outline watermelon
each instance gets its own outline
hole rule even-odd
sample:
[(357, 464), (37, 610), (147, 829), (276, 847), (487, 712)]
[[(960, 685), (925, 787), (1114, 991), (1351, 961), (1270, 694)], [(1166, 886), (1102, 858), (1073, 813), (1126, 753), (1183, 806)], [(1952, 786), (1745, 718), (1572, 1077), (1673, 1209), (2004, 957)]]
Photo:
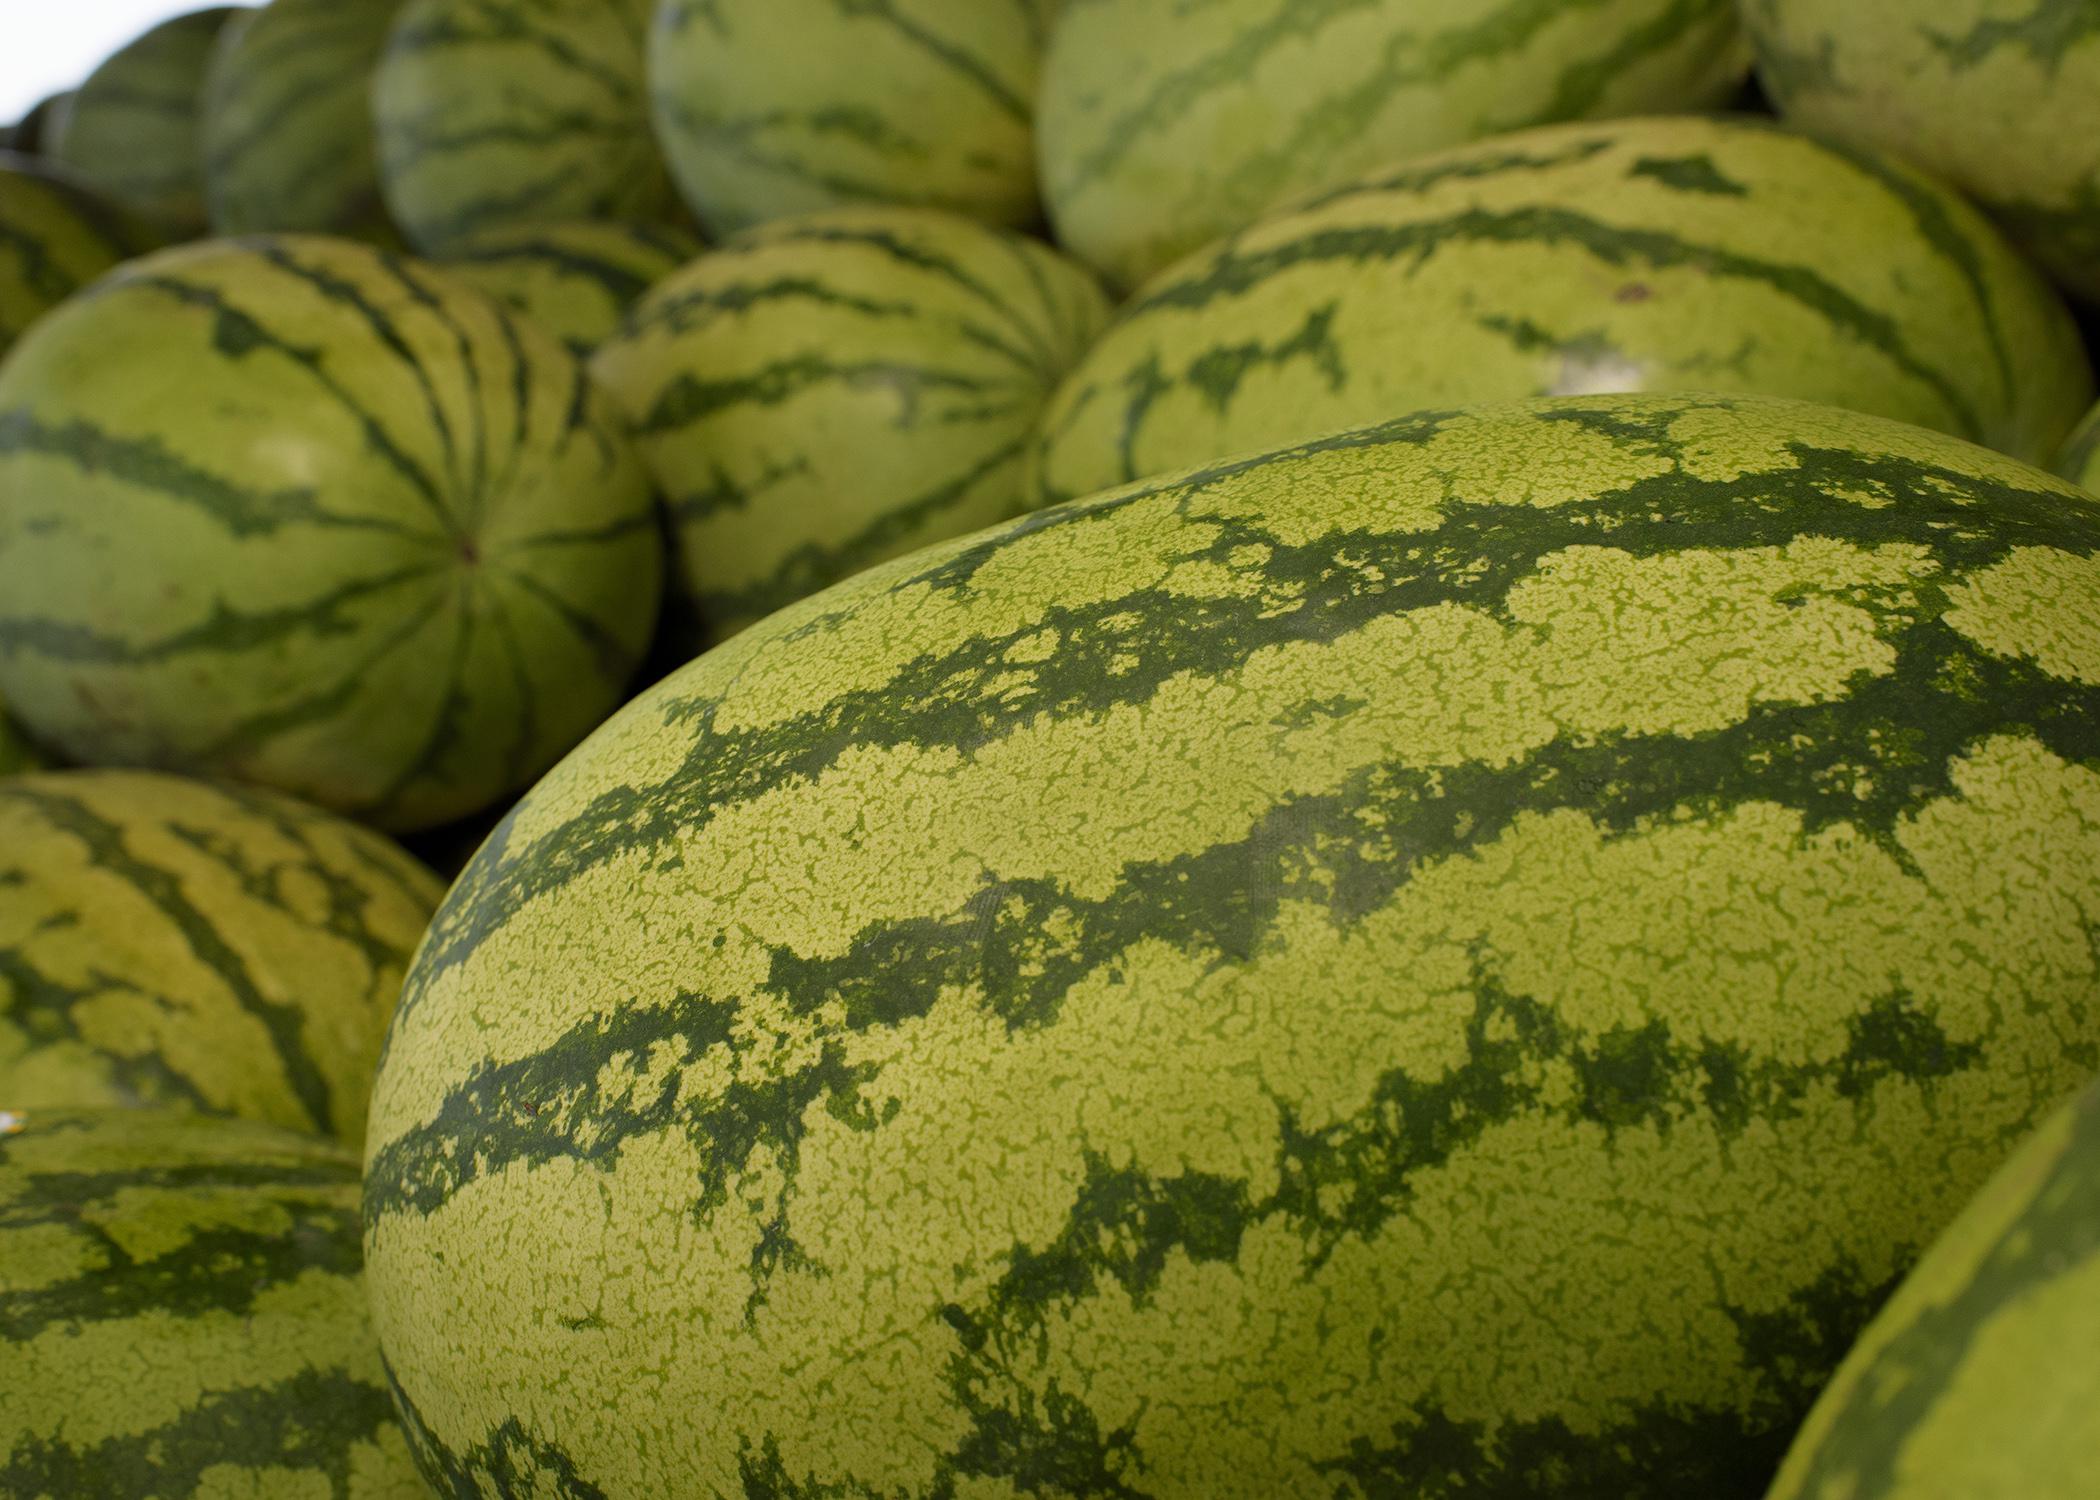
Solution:
[(2046, 463), (2094, 396), (2093, 377), (2068, 309), (1976, 211), (1904, 167), (1846, 153), (1756, 120), (1676, 118), (1543, 127), (1377, 172), (1192, 256), (1145, 286), (1053, 397), (1033, 461), (1035, 500), (1059, 500), (1240, 451), (1417, 410), (1523, 397), (1641, 389), (1708, 389), (1799, 397), (1905, 419)]
[(650, 126), (643, 54), (653, 0), (540, 0), (525, 8), (510, 0), (408, 0), (401, 10), (375, 77), (373, 94), (382, 186), (395, 219), (415, 245), (434, 252), (487, 230), (584, 218), (653, 219), (672, 214), (676, 201)]
[(1788, 119), (1816, 132), (1901, 153), (1980, 199), (2069, 289), (2100, 303), (2100, 4), (2085, 0), (1855, 0), (1745, 0), (1743, 10), (1767, 93)]
[(2100, 493), (2100, 406), (2096, 406), (2073, 432), (2058, 455), (2054, 467), (2057, 473), (2092, 492)]
[(1506, 0), (1461, 4), (1429, 0), (1064, 0), (1044, 62), (1037, 127), (1046, 202), (1061, 244), (1125, 288), (1291, 198), (1344, 182), (1397, 160), (1533, 124), (1717, 106), (1730, 99), (1749, 67), (1732, 0)]
[(42, 768), (44, 764), (43, 758), (8, 715), (4, 701), (0, 701), (0, 776), (11, 776)]
[(202, 102), (201, 140), (205, 189), (212, 230), (223, 235), (289, 231), (342, 234), (388, 242), (396, 238), (380, 196), (370, 100), (372, 75), (400, 0), (269, 0), (261, 9), (245, 13), (222, 34), (206, 78)]
[(654, 119), (672, 172), (690, 207), (709, 230), (723, 237), (771, 219), (864, 203), (898, 204), (943, 209), (1001, 226), (1026, 227), (1039, 218), (1033, 128), (1037, 77), (1054, 0), (887, 0), (878, 4), (840, 4), (835, 0), (662, 0), (648, 57)]
[(172, 239), (203, 233), (206, 223), (198, 132), (203, 79), (220, 31), (241, 9), (221, 6), (183, 14), (155, 26), (108, 58), (87, 77), (59, 115), (43, 151), (66, 165), (103, 194), (154, 222)]
[(0, 356), (4, 354), (35, 320), (91, 281), (123, 261), (153, 248), (153, 236), (144, 224), (50, 162), (11, 153), (0, 153)]
[(897, 560), (758, 624), (630, 704), (521, 802), (442, 903), (388, 1035), (367, 1139), (366, 1260), (377, 1325), (425, 1468), (445, 1495), (1076, 1495), (1231, 1500), (1305, 1496), (1755, 1497), (1815, 1394), (1894, 1279), (2041, 1115), (2100, 1066), (2100, 507), (2036, 469), (1923, 429), (1800, 403), (1692, 395), (1577, 398), (1406, 419), (1092, 498)]
[(26, 155), (34, 155), (42, 152), (50, 122), (62, 111), (73, 95), (70, 89), (42, 99), (5, 132), (5, 140), (0, 148)]
[(877, 561), (1015, 514), (1023, 498), (1023, 455), (1044, 400), (1107, 319), (1107, 302), (1088, 272), (1039, 242), (940, 211), (868, 206), (771, 222), (700, 259), (658, 286), (593, 360), (593, 374), (625, 412), (674, 522), (679, 585), (711, 638), (720, 639), (779, 607)]
[(234, 1115), (362, 1143), (370, 1078), (404, 973), (442, 890), (431, 874), (382, 836), (279, 795), (144, 772), (67, 771), (0, 779), (0, 1101), (13, 1108), (155, 1103)]
[(616, 704), (652, 633), (661, 581), (661, 543), (647, 477), (581, 364), (553, 337), (443, 274), (345, 240), (292, 236), (195, 245), (136, 260), (43, 319), (0, 368), (0, 694), (37, 738), (83, 764), (138, 764), (267, 784), (392, 830), (428, 827), (468, 814), (529, 783)]
[(169, 1500), (178, 1496), (413, 1500), (426, 1495), (394, 1416), (359, 1277), (356, 1157), (334, 1143), (258, 1124), (157, 1110), (0, 1113), (0, 1493), (26, 1500)]
[(1770, 1496), (1774, 1500), (2089, 1500), (2100, 1488), (2100, 1183), (2100, 1086), (2058, 1112), (1997, 1174), (1934, 1246), (1863, 1336), (1810, 1416)]
[(480, 235), (453, 250), (444, 262), (453, 275), (508, 303), (559, 336), (579, 357), (587, 357), (619, 328), (628, 311), (650, 288), (699, 255), (704, 247), (696, 235), (672, 225), (581, 220), (558, 224), (500, 229)]

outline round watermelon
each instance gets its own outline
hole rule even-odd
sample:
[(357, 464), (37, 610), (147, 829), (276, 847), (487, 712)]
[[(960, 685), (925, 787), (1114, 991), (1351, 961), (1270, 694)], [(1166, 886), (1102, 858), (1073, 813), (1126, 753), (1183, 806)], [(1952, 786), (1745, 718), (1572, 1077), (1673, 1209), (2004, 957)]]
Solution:
[(371, 1076), (407, 965), (443, 889), (431, 874), (382, 836), (274, 793), (141, 772), (67, 771), (0, 779), (0, 1102), (11, 1108), (156, 1103), (240, 1116), (362, 1143)]
[(529, 783), (616, 704), (651, 635), (660, 588), (661, 545), (647, 478), (581, 365), (555, 338), (435, 271), (345, 240), (270, 237), (188, 247), (137, 260), (41, 321), (0, 371), (0, 691), (36, 737), (83, 764), (140, 764), (261, 782), (397, 831), (466, 815)]
[(1087, 271), (1039, 242), (944, 212), (894, 208), (845, 209), (762, 225), (661, 283), (593, 360), (593, 373), (622, 409), (671, 512), (682, 593), (713, 640), (877, 561), (1015, 514), (1023, 502), (1023, 451), (1049, 392), (1107, 320), (1108, 303)]
[(1998, 1173), (1941, 1238), (1873, 1322), (1819, 1401), (1788, 1457), (1769, 1500), (2089, 1500), (2100, 1490), (2100, 1206), (2100, 1086), (2055, 1114)]
[(271, 1500), (418, 1500), (426, 1495), (393, 1412), (359, 1277), (356, 1157), (334, 1143), (258, 1125), (173, 1111), (0, 1111), (0, 1493), (29, 1500), (169, 1500), (173, 1497), (267, 1497)]
[(1144, 286), (1062, 386), (1044, 416), (1032, 491), (1044, 503), (1245, 450), (1417, 410), (1533, 396), (1633, 390), (1724, 390), (1812, 399), (1932, 426), (2043, 464), (2093, 399), (2093, 375), (2063, 302), (1976, 211), (1917, 174), (1752, 120), (1677, 117), (1538, 128), (1395, 166), (1285, 212), (1186, 260)]
[(1897, 1276), (2041, 1115), (2100, 1065), (2100, 546), (2100, 508), (2039, 470), (1925, 430), (1805, 404), (1694, 395), (1570, 399), (1406, 419), (1100, 496), (895, 561), (756, 625), (631, 704), (526, 797), (448, 895), (412, 970), (381, 1064), (367, 1141), (366, 1256), (376, 1321), (424, 1467), (444, 1494), (1078, 1495), (1226, 1500), (1305, 1496), (1756, 1497), (1813, 1398)]
[(1037, 75), (1055, 0), (887, 0), (881, 4), (840, 5), (834, 0), (665, 0), (658, 8), (648, 60), (653, 112), (668, 162), (688, 204), (710, 231), (725, 236), (771, 219), (863, 203), (889, 203), (943, 209), (998, 225), (1024, 227), (1039, 218), (1033, 128)]
[(649, 289), (701, 254), (704, 246), (692, 232), (671, 225), (581, 220), (564, 223), (500, 229), (479, 235), (450, 251), (443, 263), (453, 275), (506, 302), (558, 336), (580, 357), (586, 357), (618, 330), (629, 310)]
[(16, 154), (0, 153), (0, 357), (5, 354), (33, 322), (91, 281), (122, 262), (154, 247), (154, 235), (134, 216), (106, 200), (67, 171), (48, 162)]

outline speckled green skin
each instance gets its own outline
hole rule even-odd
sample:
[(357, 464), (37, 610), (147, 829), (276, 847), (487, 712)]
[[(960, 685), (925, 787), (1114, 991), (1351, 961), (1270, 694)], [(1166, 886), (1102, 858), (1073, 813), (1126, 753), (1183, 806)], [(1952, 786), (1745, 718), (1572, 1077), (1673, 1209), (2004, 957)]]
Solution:
[(2093, 397), (2093, 377), (2068, 308), (1975, 209), (1905, 168), (1836, 150), (1757, 120), (1677, 117), (1538, 128), (1392, 167), (1275, 217), (1181, 263), (1144, 286), (1053, 397), (1033, 459), (1032, 498), (1041, 504), (1228, 455), (1417, 410), (1536, 396), (1631, 390), (1717, 390), (1803, 398), (1915, 422), (2046, 464)]
[(1770, 1495), (1773, 1500), (2088, 1500), (2100, 1489), (2100, 1193), (2100, 1088), (2091, 1089), (2048, 1121), (1946, 1231), (1869, 1328), (1811, 1414)]
[(1037, 124), (1046, 201), (1061, 244), (1125, 288), (1288, 200), (1426, 152), (1537, 123), (1718, 106), (1748, 72), (1748, 54), (1729, 0), (1224, 0), (1064, 0), (1044, 65)]
[(492, 231), (455, 248), (442, 262), (452, 274), (519, 310), (562, 339), (574, 353), (586, 358), (618, 330), (630, 310), (648, 290), (700, 255), (705, 247), (695, 233), (674, 226), (586, 220)]
[(156, 237), (140, 219), (109, 202), (67, 170), (50, 162), (9, 152), (0, 152), (0, 357), (39, 318), (82, 287), (122, 262), (155, 247)]
[(2100, 2), (2083, 0), (1744, 0), (1744, 17), (1758, 47), (1760, 77), (1781, 112), (1807, 129), (1897, 152), (1969, 192), (1991, 210), (2063, 283), (2087, 301), (2100, 301)]
[(451, 890), (417, 959), (379, 1071), (367, 1148), (367, 1262), (376, 1320), (424, 1465), (446, 1495), (774, 1496), (1749, 1500), (1885, 1290), (2022, 1136), (2100, 1060), (2100, 509), (2040, 471), (1921, 429), (1790, 402), (1606, 397), (1416, 418), (1056, 509), (891, 563), (761, 622), (632, 703), (527, 796)]

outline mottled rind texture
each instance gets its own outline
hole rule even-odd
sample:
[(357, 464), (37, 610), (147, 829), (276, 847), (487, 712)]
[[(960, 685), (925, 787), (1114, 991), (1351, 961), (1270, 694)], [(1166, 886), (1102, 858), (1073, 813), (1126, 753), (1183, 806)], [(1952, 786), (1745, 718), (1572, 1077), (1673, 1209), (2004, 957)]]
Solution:
[(582, 221), (496, 230), (476, 237), (451, 251), (443, 262), (452, 274), (507, 303), (561, 338), (575, 354), (585, 358), (617, 330), (631, 308), (652, 287), (700, 255), (704, 247), (696, 234), (673, 225)]
[(622, 711), (515, 810), (447, 898), (410, 977), (375, 1088), (364, 1215), (375, 1316), (424, 1465), (445, 1493), (947, 1497), (1750, 1497), (1884, 1292), (2028, 1129), (2100, 1060), (2100, 509), (2039, 471), (1924, 430), (1800, 404), (1689, 396), (1573, 400), (1407, 420), (1065, 507), (889, 564), (747, 630)]
[(120, 262), (153, 248), (155, 238), (143, 223), (52, 163), (11, 153), (0, 153), (0, 357), (36, 319)]
[(1033, 125), (1039, 65), (1056, 0), (666, 0), (658, 9), (648, 62), (654, 117), (672, 171), (691, 209), (714, 234), (725, 236), (767, 220), (861, 203), (887, 203), (942, 209), (998, 225), (1025, 227), (1039, 218)]
[(353, 1149), (362, 1144), (371, 1078), (409, 960), (443, 889), (433, 876), (382, 836), (278, 795), (148, 773), (73, 771), (0, 780), (0, 1107), (34, 1108), (156, 1103), (242, 1117), (337, 1136)]
[(359, 1276), (356, 1157), (333, 1143), (247, 1122), (152, 1110), (32, 1111), (0, 1124), (0, 1493), (19, 1500), (206, 1500), (417, 1500), (426, 1495), (391, 1407)]
[(268, 784), (395, 831), (431, 826), (469, 814), (528, 784), (615, 705), (651, 636), (661, 584), (661, 543), (647, 478), (608, 404), (556, 338), (440, 272), (341, 239), (285, 237), (209, 243), (140, 259), (44, 319), (0, 369), (0, 691), (37, 738), (80, 763), (146, 765)]
[(1771, 1493), (1773, 1500), (2089, 1500), (2100, 1491), (2100, 1213), (2100, 1087), (2054, 1116), (1995, 1177), (1939, 1240), (1868, 1329), (1812, 1412)]
[(1744, 0), (1743, 13), (1758, 50), (1759, 72), (1769, 95), (1787, 118), (1811, 130), (1896, 151), (1976, 196), (2068, 287), (2087, 301), (2100, 302), (2100, 5), (2087, 0)]
[(398, 17), (372, 86), (383, 192), (397, 224), (425, 252), (441, 251), (486, 230), (587, 218), (621, 220), (667, 218), (676, 211), (676, 199), (651, 130), (644, 55), (653, 0), (407, 0)]
[(1840, 151), (1758, 121), (1675, 118), (1544, 127), (1389, 168), (1268, 220), (1178, 265), (1143, 287), (1051, 400), (1031, 465), (1036, 504), (1416, 410), (1536, 396), (1636, 390), (1723, 390), (1815, 400), (1931, 426), (2043, 464), (2093, 399), (2093, 378), (2073, 320), (2061, 300), (1973, 208), (1905, 168)]
[(1044, 193), (1060, 241), (1120, 286), (1133, 286), (1168, 264), (1290, 199), (1418, 154), (1542, 122), (1715, 107), (1732, 95), (1750, 62), (1729, 0), (1207, 0), (1064, 0), (1045, 59), (1037, 124)]
[(1024, 506), (1024, 452), (1050, 392), (1108, 320), (1108, 301), (1088, 271), (1038, 241), (938, 211), (863, 207), (772, 222), (663, 281), (592, 361), (593, 374), (620, 406), (663, 495), (673, 525), (679, 583), (711, 639), (720, 639), (776, 609), (875, 563), (1014, 515)]

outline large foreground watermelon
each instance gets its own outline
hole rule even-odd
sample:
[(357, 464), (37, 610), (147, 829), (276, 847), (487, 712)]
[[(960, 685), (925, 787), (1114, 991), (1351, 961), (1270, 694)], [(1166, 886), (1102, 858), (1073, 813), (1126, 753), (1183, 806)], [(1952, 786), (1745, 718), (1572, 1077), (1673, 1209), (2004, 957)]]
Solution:
[(2062, 301), (1973, 208), (1907, 169), (1840, 151), (1758, 121), (1675, 118), (1539, 128), (1394, 167), (1257, 225), (1148, 282), (1061, 387), (1044, 417), (1035, 496), (1044, 502), (1413, 410), (1533, 396), (1644, 389), (1714, 389), (1814, 399), (1936, 427), (2044, 463), (2093, 398), (2092, 372)]
[(442, 274), (344, 240), (291, 237), (202, 244), (141, 259), (43, 320), (0, 369), (0, 691), (37, 737), (82, 763), (150, 765), (263, 782), (396, 830), (429, 826), (470, 813), (527, 784), (615, 704), (651, 635), (660, 588), (661, 550), (647, 478), (580, 363), (550, 335)]
[(1602, 397), (1413, 419), (1062, 508), (888, 565), (757, 625), (628, 707), (528, 796), (447, 897), (404, 992), (374, 1097), (365, 1206), (375, 1316), (426, 1466), (446, 1494), (694, 1495), (1276, 1497), (1755, 1497), (1812, 1398), (1893, 1280), (2026, 1130), (2100, 1062), (2100, 509), (2037, 470), (1923, 430), (1789, 402)]
[(171, 1112), (123, 1110), (0, 1114), (0, 1493), (23, 1500), (204, 1500), (415, 1500), (425, 1495), (392, 1412), (358, 1274), (356, 1158), (336, 1144), (255, 1124)]
[(1772, 1494), (1772, 1500), (2087, 1500), (2100, 1493), (2100, 1169), (2100, 1087), (2054, 1116), (1997, 1175), (1935, 1246), (1864, 1335), (1805, 1426)]
[(0, 355), (4, 355), (30, 324), (92, 280), (124, 261), (153, 247), (153, 236), (136, 217), (112, 204), (64, 170), (30, 157), (0, 152)]
[(630, 309), (651, 288), (700, 255), (704, 247), (696, 235), (674, 225), (580, 220), (561, 223), (499, 229), (473, 238), (450, 252), (443, 263), (453, 275), (500, 299), (560, 337), (576, 355), (587, 357), (619, 328)]
[(443, 887), (386, 838), (278, 795), (149, 773), (73, 771), (0, 779), (0, 1106), (13, 1108), (154, 1102), (250, 1118), (362, 1143), (371, 1076), (408, 962)]
[(1063, 0), (1044, 65), (1039, 120), (1045, 196), (1061, 242), (1125, 287), (1287, 200), (1405, 157), (1536, 123), (1705, 107), (1725, 101), (1749, 68), (1730, 0), (1466, 0), (1205, 0)]

